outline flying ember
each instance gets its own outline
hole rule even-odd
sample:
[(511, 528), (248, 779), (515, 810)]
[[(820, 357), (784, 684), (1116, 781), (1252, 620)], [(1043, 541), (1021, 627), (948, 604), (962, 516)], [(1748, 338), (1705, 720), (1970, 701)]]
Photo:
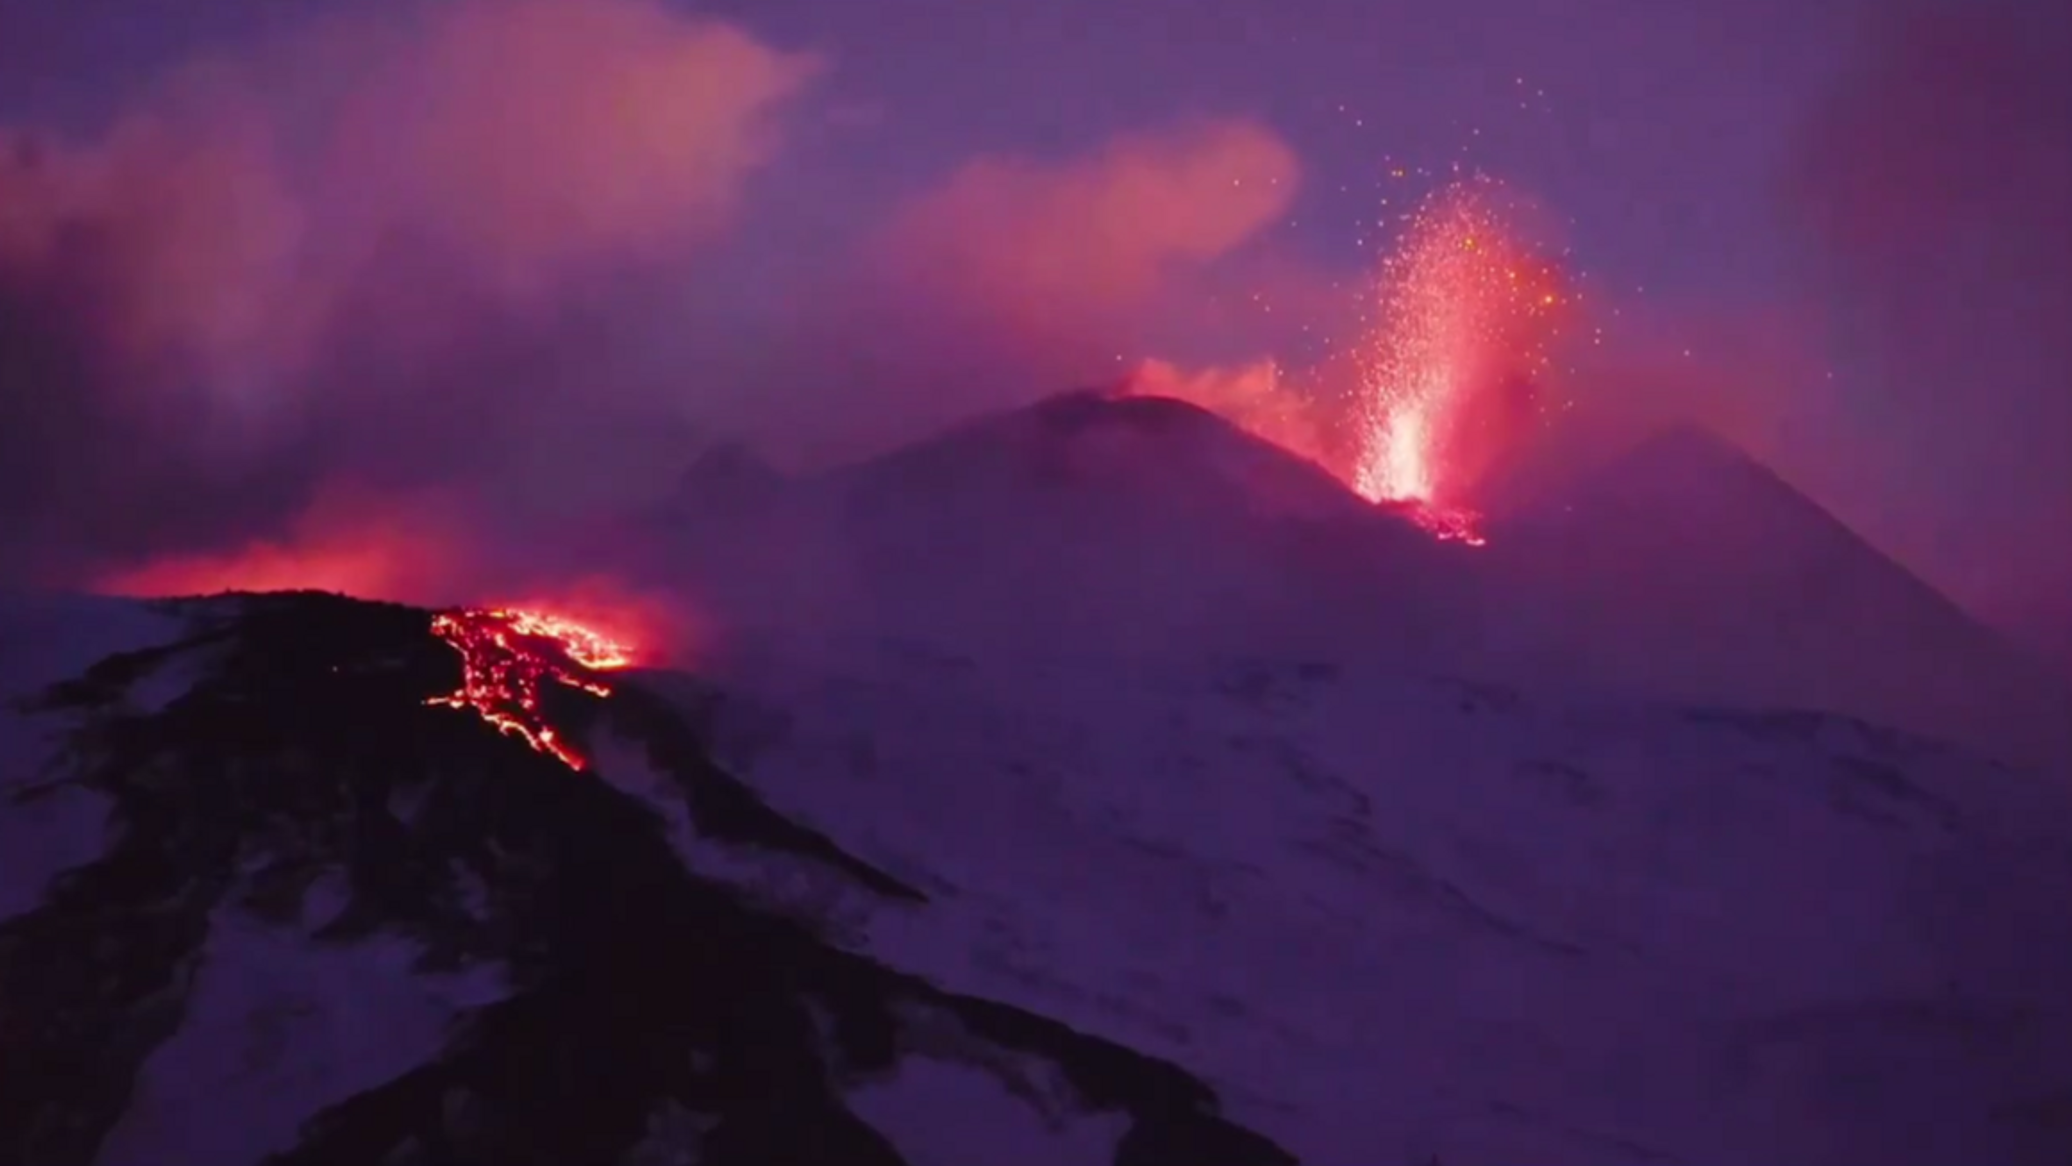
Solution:
[(611, 688), (592, 674), (628, 667), (632, 663), (629, 649), (586, 627), (553, 616), (529, 611), (491, 609), (450, 611), (435, 616), (431, 631), (454, 647), (464, 662), (461, 687), (451, 694), (429, 698), (425, 703), (472, 710), (503, 732), (519, 736), (537, 750), (552, 755), (574, 769), (584, 769), (584, 759), (546, 723), (541, 706), (542, 682), (552, 681), (602, 697), (610, 695)]
[(1372, 324), (1361, 352), (1358, 391), (1349, 403), (1355, 434), (1351, 483), (1358, 492), (1373, 501), (1399, 503), (1434, 536), (1480, 546), (1479, 519), (1467, 496), (1537, 407), (1533, 388), (1546, 370), (1561, 313), (1570, 298), (1555, 264), (1513, 236), (1488, 182), (1459, 183), (1436, 194), (1414, 218), (1398, 249), (1384, 261), (1374, 289)]

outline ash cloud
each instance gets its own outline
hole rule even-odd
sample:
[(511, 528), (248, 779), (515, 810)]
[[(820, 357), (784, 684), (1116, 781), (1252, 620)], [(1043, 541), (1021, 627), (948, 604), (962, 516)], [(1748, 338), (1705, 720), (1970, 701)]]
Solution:
[(1143, 309), (1176, 270), (1221, 256), (1284, 215), (1296, 192), (1299, 170), (1293, 151), (1271, 131), (1254, 121), (1232, 119), (1185, 124), (1160, 133), (1125, 135), (1082, 157), (1046, 161), (1022, 157), (983, 157), (962, 166), (937, 188), (905, 206), (872, 244), (873, 249), (943, 301), (975, 295), (994, 314), (1033, 328), (1065, 311), (1109, 317)]
[(185, 65), (154, 85), (95, 136), (70, 137), (31, 126), (0, 127), (0, 527), (0, 555), (13, 582), (68, 582), (151, 555), (197, 552), (287, 533), (321, 491), (346, 485), (400, 496), (474, 473), (516, 482), (541, 476), (542, 459), (520, 466), (557, 406), (638, 412), (655, 402), (587, 400), (585, 349), (611, 338), (604, 303), (645, 272), (681, 264), (737, 216), (745, 184), (781, 146), (785, 112), (814, 81), (816, 59), (767, 46), (731, 26), (687, 19), (647, 0), (470, 0), (386, 7)]
[(1191, 121), (1119, 138), (1076, 157), (992, 155), (955, 167), (803, 275), (768, 261), (785, 237), (759, 238), (757, 185), (800, 181), (787, 165), (818, 122), (847, 124), (817, 96), (829, 62), (648, 0), (408, 0), (317, 23), (187, 63), (151, 84), (95, 134), (60, 134), (35, 124), (0, 125), (0, 583), (177, 588), (241, 579), (277, 584), (302, 568), (327, 585), (445, 598), (523, 560), (550, 561), (557, 523), (664, 489), (709, 441), (742, 438), (787, 463), (865, 453), (966, 415), (1113, 373), (1201, 316), (1187, 285), (1282, 214), (1299, 178), (1292, 152), (1269, 129), (1247, 120)]
[(793, 458), (856, 456), (971, 412), (1004, 408), (1092, 380), (1121, 379), (1144, 355), (1198, 340), (1223, 305), (1215, 276), (1257, 260), (1256, 240), (1282, 217), (1300, 185), (1300, 169), (1292, 149), (1268, 127), (1247, 118), (1185, 120), (1118, 136), (1080, 153), (1046, 157), (997, 153), (971, 159), (919, 191), (858, 240), (852, 263), (795, 324), (791, 360), (752, 374), (770, 393), (755, 440)]
[[(245, 500), (279, 487), (259, 465), (226, 465), (216, 456), (242, 446), (240, 430), (260, 421), (239, 393), (231, 353), (249, 351), (267, 335), (267, 266), (292, 225), (292, 211), (252, 142), (227, 126), (193, 129), (143, 117), (117, 128), (99, 148), (85, 151), (17, 133), (0, 140), (0, 464), (0, 515), (9, 538), (44, 548), (60, 542), (150, 543), (192, 537), (204, 523), (200, 513), (248, 522), (258, 505)], [(154, 514), (147, 500), (182, 493), (189, 505)], [(22, 548), (9, 547), (8, 560), (19, 563)]]

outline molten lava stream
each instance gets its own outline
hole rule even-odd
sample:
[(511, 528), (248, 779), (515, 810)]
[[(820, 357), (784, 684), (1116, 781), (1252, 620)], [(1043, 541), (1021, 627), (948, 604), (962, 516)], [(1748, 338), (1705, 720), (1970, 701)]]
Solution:
[(542, 681), (550, 680), (602, 697), (611, 695), (610, 687), (590, 674), (627, 667), (632, 662), (627, 648), (588, 628), (552, 616), (526, 611), (492, 609), (445, 612), (434, 617), (431, 631), (454, 647), (463, 659), (462, 685), (452, 694), (429, 698), (426, 703), (473, 711), (503, 732), (519, 736), (535, 748), (580, 771), (585, 761), (547, 724), (541, 706)]

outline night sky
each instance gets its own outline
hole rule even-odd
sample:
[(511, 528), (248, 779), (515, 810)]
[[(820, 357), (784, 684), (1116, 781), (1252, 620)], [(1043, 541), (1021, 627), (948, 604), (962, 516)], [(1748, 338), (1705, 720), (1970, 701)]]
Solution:
[[(0, 417), (20, 562), (74, 574), (291, 528), (343, 478), (391, 495), (485, 479), (554, 452), (601, 497), (644, 489), (694, 440), (723, 431), (822, 455), (1096, 377), (1139, 355), (1209, 365), (1272, 354), (1298, 364), (1346, 329), (1351, 297), (1388, 235), (1372, 225), (1463, 164), (1528, 195), (1579, 274), (1608, 349), (1599, 408), (1694, 411), (1748, 446), (1880, 544), (1985, 615), (2072, 652), (2071, 260), (2059, 208), (2072, 203), (2064, 6), (1971, 4), (1945, 11), (1857, 0), (1351, 2), (1347, 0), (888, 0), (576, 5), (76, 0), (0, 8), (0, 125), (58, 135), (71, 174), (118, 156), (130, 203), (89, 181), (45, 182), (46, 162), (0, 169), (0, 301), (20, 322), (0, 327)], [(140, 148), (120, 131), (146, 115), (177, 131)], [(469, 428), (482, 407), (523, 398), (495, 427)]]

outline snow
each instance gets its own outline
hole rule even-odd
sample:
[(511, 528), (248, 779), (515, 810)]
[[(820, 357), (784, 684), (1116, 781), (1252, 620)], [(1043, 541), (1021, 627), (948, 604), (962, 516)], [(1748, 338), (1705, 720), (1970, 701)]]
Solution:
[[(109, 843), (108, 801), (101, 795), (70, 786), (51, 784), (47, 765), (51, 724), (44, 718), (0, 711), (0, 922), (35, 907), (51, 877), (98, 857)], [(58, 595), (0, 594), (0, 701), (8, 707), (82, 671), (107, 654), (175, 640), (181, 631), (177, 622), (133, 602)], [(162, 684), (152, 690), (167, 695)]]
[(1118, 654), (1165, 652), (1181, 645), (1331, 658), (1353, 643), (1388, 652), (1405, 669), (1454, 672), (1564, 691), (1586, 685), (1607, 697), (1824, 709), (1912, 727), (2026, 765), (2072, 760), (2072, 691), (1743, 452), (1701, 430), (1672, 429), (1561, 493), (1493, 522), (1488, 547), (1440, 544), (1402, 518), (1365, 505), (1322, 470), (1183, 402), (1081, 393), (980, 420), (890, 454), (832, 472), (785, 481), (739, 506), (706, 492), (640, 530), (638, 572), (656, 586), (689, 594), (714, 628), (902, 636), (964, 651), (1053, 651), (1072, 645)]
[[(160, 1166), (169, 1162), (248, 1163), (293, 1144), (300, 1123), (317, 1110), (412, 1067), (444, 1043), (447, 1026), (462, 1010), (492, 1001), (505, 990), (494, 968), (459, 976), (429, 976), (413, 970), (421, 948), (384, 936), (357, 943), (318, 943), (307, 936), (344, 905), (345, 893), (335, 878), (318, 882), (305, 898), (305, 927), (281, 929), (226, 905), (214, 911), (195, 986), (178, 1032), (151, 1052), (138, 1076), (127, 1110), (102, 1144), (98, 1166)], [(184, 631), (179, 621), (132, 602), (81, 597), (9, 596), (0, 599), (0, 688), (11, 705), (0, 716), (0, 921), (38, 906), (52, 877), (99, 857), (112, 839), (108, 798), (62, 782), (51, 753), (56, 722), (11, 704), (81, 673), (105, 656), (174, 642)], [(131, 700), (142, 709), (170, 700), (194, 680), (204, 661), (186, 658), (137, 684)]]
[(450, 1025), (464, 1010), (491, 1002), (504, 992), (498, 973), (486, 968), (460, 976), (431, 976), (413, 969), (422, 948), (388, 936), (349, 944), (315, 942), (305, 934), (324, 921), (324, 901), (342, 902), (342, 894), (313, 894), (306, 930), (282, 929), (250, 918), (231, 906), (215, 911), (199, 977), (180, 1030), (151, 1054), (138, 1076), (128, 1109), (103, 1143), (97, 1166), (162, 1166), (167, 1162), (248, 1163), (293, 1146), (301, 1123), (321, 1109), (413, 1069), (445, 1044)]
[(1441, 625), (1436, 618), (1467, 550), (1437, 544), (1406, 521), (1366, 506), (1316, 466), (1256, 440), (1189, 404), (1153, 398), (1107, 399), (1080, 393), (976, 422), (869, 462), (792, 482), (781, 496), (732, 513), (718, 503), (641, 533), (653, 559), (637, 568), (661, 586), (694, 591), (701, 611), (729, 630), (765, 626), (907, 634), (968, 648), (1096, 641), (1150, 648), (1175, 642), (1328, 643), (1351, 636), (1412, 647)]
[(1496, 531), (1478, 585), (1484, 606), (1496, 612), (1531, 602), (1472, 667), (1486, 672), (1531, 655), (1545, 674), (1652, 697), (1829, 709), (1948, 737), (2012, 760), (2043, 762), (2072, 758), (2072, 690), (1767, 469), (1716, 436), (1678, 427), (1644, 443), (1562, 496)]
[(1234, 1115), (1322, 1166), (1390, 1161), (1799, 1161), (1949, 1162), (1953, 1146), (1994, 1162), (2042, 1161), (1995, 1112), (2072, 1081), (2061, 985), (2072, 951), (2038, 951), (2033, 930), (2072, 888), (2072, 819), (2062, 801), (2024, 778), (1938, 748), (1817, 720), (1784, 733), (1753, 715), (1539, 704), (1506, 690), (1346, 664), (1219, 659), (1029, 658), (933, 667), (910, 649), (835, 651), (819, 640), (790, 656), (771, 646), (734, 680), (789, 717), (789, 732), (736, 759), (779, 808), (829, 832), (862, 857), (931, 887), (933, 905), (870, 919), (863, 940), (876, 955), (955, 989), (1004, 999), (1190, 1066), (1231, 1097)]
[[(660, 813), (690, 869), (826, 922), (857, 949), (946, 988), (1021, 1006), (1201, 1073), (1233, 1117), (1323, 1166), (2059, 1166), (2072, 1159), (2072, 786), (1944, 746), (1833, 716), (1689, 705), (1880, 700), (1856, 684), (1928, 668), (1947, 649), (1953, 675), (1995, 674), (1990, 652), (1955, 613), (1875, 555), (1803, 521), (1783, 485), (1708, 447), (1669, 459), (1664, 484), (1704, 498), (1723, 482), (1749, 528), (1658, 530), (1628, 545), (1631, 523), (1523, 535), (1518, 558), (1440, 545), (1365, 510), (1348, 510), (1301, 468), (1233, 444), (1210, 418), (1053, 411), (984, 426), (829, 479), (765, 484), (750, 521), (705, 518), (726, 555), (697, 561), (730, 638), (699, 661), (725, 695), (712, 731), (734, 769), (779, 809), (929, 896), (929, 903), (887, 904), (832, 869), (702, 838), (669, 782), (630, 741), (592, 741), (587, 775)], [(227, 907), (215, 916), (182, 1028), (151, 1054), (100, 1165), (252, 1161), (290, 1143), (300, 1120), (420, 1062), (495, 978), (417, 972), (416, 948), (381, 937), (318, 945), (307, 937), (338, 897), (316, 893), (300, 928), (267, 928)], [(1112, 1116), (1067, 1116), (1034, 1064), (987, 1059), (952, 1032), (851, 1098), (916, 1165), (1107, 1162), (1121, 1127)], [(144, 608), (99, 601), (0, 602), (8, 693), (75, 674), (107, 652), (171, 639), (174, 629)], [(0, 918), (31, 905), (50, 877), (99, 851), (106, 810), (92, 795), (60, 787), (0, 803)], [(1792, 571), (1707, 573), (1766, 547), (1849, 576), (1778, 629)], [(1693, 556), (1675, 605), (1625, 611), (1614, 568), (1683, 547)], [(33, 719), (0, 714), (0, 774), (15, 789), (40, 778), (41, 732)], [(682, 1162), (699, 1118), (654, 1113), (647, 1161)], [(1570, 592), (1530, 590), (1554, 548), (1599, 548)], [(1537, 641), (1548, 670), (1515, 669), (1531, 645), (1566, 619), (1613, 637)], [(688, 706), (698, 697), (664, 676), (625, 676)], [(413, 821), (423, 789), (394, 790), (390, 809)]]
[(90, 861), (104, 852), (111, 840), (108, 823), (109, 801), (100, 795), (72, 787), (36, 788), (0, 787), (0, 922), (34, 908), (42, 898), (44, 887), (59, 873)]
[(890, 1079), (851, 1091), (846, 1098), (857, 1115), (887, 1137), (911, 1166), (965, 1166), (981, 1162), (991, 1166), (1108, 1166), (1128, 1121), (1117, 1114), (1074, 1114), (1070, 1105), (1045, 1099), (1062, 1091), (1063, 1086), (1045, 1078), (1053, 1071), (1030, 1065), (973, 1063), (969, 1058), (920, 1055), (909, 1058)]
[(75, 676), (109, 654), (171, 642), (181, 637), (184, 626), (176, 619), (136, 601), (68, 594), (0, 592), (0, 699), (11, 701), (34, 693), (51, 684)]

